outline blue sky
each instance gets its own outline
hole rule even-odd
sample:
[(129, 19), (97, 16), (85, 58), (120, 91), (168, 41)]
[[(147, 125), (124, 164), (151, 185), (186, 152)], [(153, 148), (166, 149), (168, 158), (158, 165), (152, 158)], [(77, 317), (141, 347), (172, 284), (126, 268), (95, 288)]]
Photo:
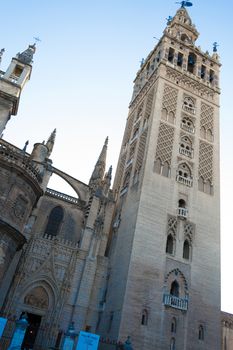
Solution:
[[(146, 57), (157, 42), (153, 37), (160, 37), (166, 24), (166, 17), (174, 15), (179, 6), (174, 1), (130, 0), (107, 1), (53, 0), (20, 0), (8, 0), (1, 3), (1, 35), (0, 48), (4, 47), (6, 51), (3, 58), (1, 69), (6, 69), (11, 59), (16, 53), (25, 49), (35, 36), (39, 36), (42, 41), (38, 43), (31, 80), (23, 91), (18, 115), (12, 118), (4, 134), (4, 138), (20, 147), (29, 139), (29, 152), (35, 142), (40, 142), (47, 138), (53, 129), (57, 127), (57, 139), (52, 157), (54, 165), (84, 182), (88, 181), (105, 138), (109, 136), (108, 166), (112, 164), (115, 169), (132, 91), (133, 80), (138, 69), (141, 58)], [(217, 40), (222, 63), (221, 76), (221, 166), (222, 220), (222, 309), (233, 313), (233, 303), (231, 296), (233, 281), (231, 272), (232, 260), (233, 233), (231, 219), (231, 208), (233, 164), (232, 160), (233, 138), (232, 105), (231, 107), (233, 74), (232, 63), (232, 41), (233, 29), (232, 22), (233, 4), (230, 0), (214, 1), (196, 0), (189, 12), (200, 33), (198, 44), (205, 50), (212, 51), (212, 43)], [(56, 189), (67, 192), (67, 187), (53, 180)]]

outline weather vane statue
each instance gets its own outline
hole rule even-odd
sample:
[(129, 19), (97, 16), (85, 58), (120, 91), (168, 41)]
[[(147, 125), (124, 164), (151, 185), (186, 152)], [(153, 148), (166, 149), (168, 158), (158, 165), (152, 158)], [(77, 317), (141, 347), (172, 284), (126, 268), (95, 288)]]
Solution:
[(193, 3), (189, 1), (183, 1), (179, 2), (175, 2), (178, 4), (182, 4), (181, 5), (182, 8), (189, 7), (193, 6)]
[(219, 46), (217, 42), (214, 42), (213, 45), (213, 52), (216, 53), (218, 51), (217, 47)]

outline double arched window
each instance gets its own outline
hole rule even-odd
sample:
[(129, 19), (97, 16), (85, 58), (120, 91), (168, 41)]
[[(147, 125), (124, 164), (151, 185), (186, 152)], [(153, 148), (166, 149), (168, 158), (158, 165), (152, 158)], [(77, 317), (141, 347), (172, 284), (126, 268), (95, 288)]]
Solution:
[(64, 211), (62, 207), (61, 206), (57, 206), (53, 208), (50, 213), (45, 231), (45, 234), (49, 235), (54, 236), (58, 235), (63, 219), (64, 215)]

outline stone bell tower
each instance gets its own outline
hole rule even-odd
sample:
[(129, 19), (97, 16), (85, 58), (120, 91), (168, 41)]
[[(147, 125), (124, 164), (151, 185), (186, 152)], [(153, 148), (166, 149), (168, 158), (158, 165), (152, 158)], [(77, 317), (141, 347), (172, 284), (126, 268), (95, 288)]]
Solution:
[[(25, 84), (30, 78), (31, 73), (32, 69), (32, 62), (33, 56), (36, 50), (35, 45), (30, 45), (27, 49), (21, 53), (18, 53), (12, 60), (6, 72), (0, 71), (0, 137), (5, 128), (7, 123), (11, 116), (17, 114), (20, 97), (21, 92)], [(5, 50), (2, 50), (0, 56), (0, 64), (1, 62), (1, 56)]]
[(142, 64), (135, 78), (133, 96), (131, 101), (114, 183), (117, 205), (111, 238), (107, 252), (110, 257), (111, 266), (102, 321), (99, 328), (104, 336), (114, 339), (124, 339), (130, 335), (135, 350), (172, 349), (198, 350), (203, 349), (220, 350), (220, 275), (219, 144), (219, 96), (220, 92), (218, 83), (220, 63), (215, 44), (213, 54), (203, 51), (195, 45), (199, 34), (185, 7), (186, 1), (182, 5), (173, 18), (170, 17), (161, 39)]

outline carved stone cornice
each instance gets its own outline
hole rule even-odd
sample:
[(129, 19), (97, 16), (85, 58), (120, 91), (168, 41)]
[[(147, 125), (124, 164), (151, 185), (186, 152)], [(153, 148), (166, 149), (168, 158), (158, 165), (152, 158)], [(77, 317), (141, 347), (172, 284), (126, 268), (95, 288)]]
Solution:
[(166, 77), (177, 84), (177, 86), (184, 88), (189, 91), (195, 94), (199, 97), (204, 98), (211, 101), (212, 102), (214, 102), (214, 97), (216, 93), (220, 95), (220, 89), (216, 88), (209, 87), (202, 83), (198, 81), (197, 82), (197, 78), (189, 77), (187, 72), (180, 72), (176, 69), (172, 67), (167, 66), (166, 69)]

